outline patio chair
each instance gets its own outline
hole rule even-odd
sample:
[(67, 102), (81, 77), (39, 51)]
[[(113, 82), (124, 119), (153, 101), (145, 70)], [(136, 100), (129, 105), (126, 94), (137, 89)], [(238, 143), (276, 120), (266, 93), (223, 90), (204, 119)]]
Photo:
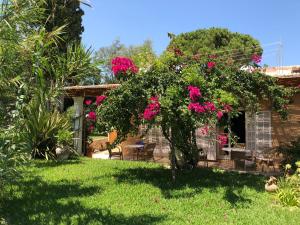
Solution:
[(147, 145), (146, 143), (143, 149), (139, 151), (139, 157), (141, 157), (145, 160), (149, 158), (153, 160), (154, 161), (155, 161), (154, 158), (154, 152), (156, 145), (156, 143), (148, 143)]
[(273, 155), (267, 154), (265, 154), (260, 152), (256, 152), (255, 159), (255, 161), (257, 165), (261, 170), (261, 172), (265, 172), (264, 167), (265, 169), (265, 165), (268, 168), (272, 167), (273, 168), (273, 172), (275, 172), (276, 168), (275, 170), (275, 159), (271, 156)]
[(116, 146), (117, 151), (113, 151), (112, 147), (110, 143), (111, 142), (106, 142), (108, 153), (109, 151), (109, 158), (112, 159), (112, 157), (119, 157), (120, 160), (123, 160), (123, 154), (121, 146)]

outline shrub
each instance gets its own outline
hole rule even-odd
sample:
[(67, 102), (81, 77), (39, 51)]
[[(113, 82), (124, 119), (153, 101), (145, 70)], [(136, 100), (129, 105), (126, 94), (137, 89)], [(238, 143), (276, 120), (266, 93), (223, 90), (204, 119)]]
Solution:
[(298, 161), (300, 161), (300, 138), (296, 139), (298, 140), (293, 141), (286, 145), (281, 146), (277, 149), (278, 153), (284, 154), (283, 155), (284, 159), (283, 161), (283, 165), (289, 164), (292, 165), (293, 169), (296, 169), (296, 164), (294, 164)]
[(291, 175), (288, 173), (290, 173), (291, 165), (286, 165), (285, 170), (285, 177), (279, 180), (279, 188), (277, 192), (277, 197), (282, 205), (287, 206), (296, 206), (300, 207), (300, 162), (297, 162), (296, 165), (298, 167), (295, 173)]
[(57, 144), (57, 136), (59, 131), (64, 130), (71, 130), (71, 126), (68, 120), (65, 115), (61, 114), (55, 109), (47, 109), (44, 103), (38, 100), (34, 100), (28, 107), (24, 112), (24, 122), (25, 128), (23, 134), (23, 139), (26, 144), (26, 148), (31, 154), (32, 158), (46, 158), (46, 159), (55, 157), (54, 151)]
[(21, 142), (15, 137), (14, 133), (10, 130), (12, 132), (9, 136), (7, 131), (5, 134), (4, 131), (0, 137), (0, 190), (2, 189), (4, 185), (13, 182), (19, 174), (19, 168), (22, 164), (26, 162), (28, 158), (26, 153), (23, 151)]
[(57, 136), (57, 144), (59, 145), (61, 145), (66, 146), (64, 145), (70, 146), (72, 145), (73, 133), (73, 132), (69, 130), (62, 129), (58, 131)]

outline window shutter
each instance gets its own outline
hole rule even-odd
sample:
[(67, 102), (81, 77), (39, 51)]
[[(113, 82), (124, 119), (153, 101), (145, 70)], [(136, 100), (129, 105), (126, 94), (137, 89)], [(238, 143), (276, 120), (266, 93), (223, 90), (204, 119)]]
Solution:
[(271, 130), (272, 132), (271, 125), (271, 111), (261, 111), (256, 113), (256, 119), (255, 117), (256, 123), (255, 122), (256, 137), (256, 141), (255, 143), (257, 152), (261, 152), (268, 148), (272, 147), (272, 143)]
[[(216, 146), (217, 148), (216, 141), (216, 137), (213, 136), (215, 135), (204, 135), (202, 131), (202, 128), (198, 128), (196, 131), (196, 141), (198, 148), (202, 148), (206, 153), (207, 155), (207, 159), (211, 160), (215, 160), (217, 159), (217, 155)], [(216, 131), (212, 132), (214, 134), (215, 132)]]
[(251, 113), (246, 113), (245, 119), (246, 127), (246, 149), (254, 151), (256, 148), (256, 125), (255, 119), (256, 121), (256, 115)]

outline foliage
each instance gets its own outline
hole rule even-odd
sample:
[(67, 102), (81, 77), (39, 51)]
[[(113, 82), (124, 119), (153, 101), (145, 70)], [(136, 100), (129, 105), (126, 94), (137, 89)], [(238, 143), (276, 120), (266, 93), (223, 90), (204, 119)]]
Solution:
[(296, 165), (296, 169), (293, 175), (290, 174), (291, 166), (290, 164), (287, 164), (285, 168), (285, 177), (279, 180), (279, 188), (277, 192), (277, 198), (279, 199), (280, 203), (284, 205), (285, 206), (296, 206), (300, 207), (300, 161), (297, 161), (295, 167)]
[[(241, 69), (237, 64), (229, 64), (217, 55), (190, 59), (186, 57), (183, 51), (179, 49), (175, 51), (171, 50), (164, 53), (159, 60), (156, 60), (152, 67), (146, 71), (142, 71), (123, 83), (120, 87), (110, 92), (107, 100), (98, 109), (98, 123), (108, 132), (113, 129), (117, 130), (118, 136), (116, 143), (125, 139), (128, 134), (137, 133), (140, 125), (145, 124), (150, 128), (155, 124), (159, 124), (164, 136), (169, 142), (171, 150), (171, 156), (173, 168), (177, 162), (177, 167), (197, 165), (198, 155), (195, 134), (196, 128), (207, 127), (207, 135), (215, 136), (213, 128), (224, 112), (231, 112), (234, 116), (240, 107), (251, 112), (258, 110), (260, 100), (271, 100), (273, 108), (284, 118), (286, 117), (286, 105), (293, 94), (293, 90), (276, 84), (276, 79), (261, 73), (257, 66), (251, 61), (247, 65), (256, 66), (250, 71)], [(151, 121), (142, 116), (155, 96), (159, 102), (159, 113)], [(221, 139), (224, 144), (224, 138), (211, 138), (214, 142)], [(196, 93), (196, 98), (190, 96)], [(179, 160), (184, 162), (179, 165)]]
[(47, 102), (43, 96), (39, 96), (31, 100), (29, 104), (23, 111), (23, 124), (24, 128), (22, 131), (22, 137), (26, 146), (26, 150), (31, 153), (32, 158), (45, 158), (47, 159), (55, 157), (54, 151), (57, 144), (57, 136), (59, 131), (64, 130), (72, 130), (68, 119), (64, 115), (60, 114), (56, 108), (47, 108)]
[(298, 140), (291, 141), (289, 144), (285, 145), (282, 145), (278, 147), (277, 152), (283, 154), (283, 157), (284, 159), (282, 163), (285, 165), (288, 164), (292, 165), (294, 168), (295, 170), (295, 163), (298, 161), (300, 161), (300, 138), (296, 139)]
[[(4, 187), (4, 185), (14, 182), (19, 175), (19, 170), (21, 166), (25, 163), (28, 157), (27, 156), (26, 152), (23, 151), (21, 142), (17, 140), (19, 137), (15, 136), (13, 131), (12, 130), (6, 131), (1, 130), (0, 143), (0, 189), (2, 190)], [(3, 197), (0, 193), (0, 198)]]
[(28, 175), (16, 185), (13, 186), (12, 196), (5, 199), (1, 213), (8, 222), (15, 225), (46, 224), (52, 225), (57, 224), (63, 225), (72, 224), (141, 225), (146, 224), (175, 225), (213, 225), (217, 224), (224, 225), (232, 224), (239, 225), (258, 225), (265, 224), (269, 225), (298, 224), (300, 209), (287, 210), (280, 206), (272, 208), (272, 197), (263, 190), (265, 177), (259, 176), (204, 169), (196, 169), (192, 171), (178, 171), (177, 182), (171, 182), (169, 169), (162, 168), (159, 164), (152, 163), (112, 160), (100, 160), (81, 158), (80, 160), (59, 162), (47, 161), (34, 161), (35, 165), (31, 167), (27, 167)]
[(146, 40), (142, 45), (130, 46), (128, 47), (121, 43), (119, 39), (117, 39), (109, 46), (100, 48), (95, 54), (94, 61), (101, 65), (101, 70), (103, 78), (103, 83), (116, 83), (117, 81), (113, 75), (111, 68), (111, 62), (114, 57), (121, 56), (131, 58), (135, 64), (140, 70), (144, 71), (151, 67), (156, 58), (156, 56), (152, 47), (152, 41)]
[(53, 80), (55, 80), (58, 85), (62, 86), (77, 85), (96, 84), (100, 82), (101, 78), (99, 72), (98, 65), (92, 62), (92, 53), (91, 49), (85, 49), (84, 46), (76, 44), (68, 45), (67, 49), (65, 54), (59, 55), (54, 58), (51, 62), (51, 73), (54, 75)]
[(64, 146), (68, 146), (72, 145), (73, 137), (73, 132), (69, 130), (63, 129), (59, 130), (58, 130), (56, 138), (57, 138), (57, 144), (60, 145)]
[[(56, 136), (59, 128), (69, 130), (70, 124), (66, 125), (67, 121), (55, 108), (59, 107), (63, 86), (88, 83), (92, 83), (99, 78), (99, 72), (97, 66), (91, 63), (91, 57), (92, 51), (83, 49), (85, 48), (77, 43), (73, 43), (66, 48), (66, 51), (61, 51), (60, 46), (64, 32), (65, 26), (55, 27), (50, 30), (40, 22), (48, 19), (52, 23), (53, 15), (49, 15), (45, 9), (45, 0), (40, 0), (36, 1), (30, 0), (15, 0), (8, 3), (2, 13), (0, 21), (0, 84), (1, 88), (0, 99), (0, 103), (1, 107), (0, 112), (1, 120), (0, 127), (6, 129), (10, 127), (14, 127), (16, 133), (23, 134), (23, 139), (26, 143), (27, 149), (33, 156), (46, 157), (53, 154), (53, 149), (56, 143)], [(53, 4), (63, 4), (63, 2), (52, 1)]]
[[(208, 29), (201, 29), (190, 32), (184, 33), (173, 37), (168, 47), (167, 46), (168, 51), (179, 49), (183, 56), (189, 58), (198, 58), (217, 55), (219, 59), (220, 58), (225, 62), (234, 64), (237, 66), (242, 66), (249, 63), (253, 58), (253, 56), (258, 56), (262, 55), (262, 49), (259, 42), (253, 38), (249, 35), (231, 32), (227, 29), (223, 28), (210, 28)], [(256, 62), (260, 61), (254, 57)]]
[(81, 0), (46, 0), (44, 7), (45, 14), (48, 16), (43, 20), (38, 22), (46, 27), (47, 32), (51, 32), (57, 28), (64, 26), (64, 33), (60, 37), (63, 41), (59, 43), (59, 49), (64, 52), (66, 52), (69, 44), (80, 43), (81, 39), (81, 35), (85, 29), (82, 25), (82, 17), (84, 13), (80, 6)]

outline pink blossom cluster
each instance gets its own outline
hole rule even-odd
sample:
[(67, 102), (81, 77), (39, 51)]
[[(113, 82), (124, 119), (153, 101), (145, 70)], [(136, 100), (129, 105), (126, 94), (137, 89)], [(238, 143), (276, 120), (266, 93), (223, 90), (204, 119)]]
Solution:
[(210, 111), (211, 112), (216, 111), (216, 107), (214, 103), (210, 102), (205, 102), (204, 105), (205, 110)]
[(88, 119), (94, 121), (96, 121), (96, 113), (93, 111), (92, 111), (88, 113), (87, 116)]
[(130, 72), (134, 74), (136, 74), (138, 72), (138, 68), (133, 62), (131, 59), (124, 57), (117, 57), (113, 59), (111, 63), (112, 65), (112, 70), (115, 76), (117, 76), (121, 74), (123, 74), (129, 71)]
[(107, 97), (108, 96), (102, 95), (101, 96), (97, 96), (96, 99), (96, 105), (98, 106), (102, 104), (103, 102)]
[(201, 93), (199, 88), (195, 86), (189, 85), (188, 88), (189, 92), (189, 96), (191, 100), (195, 102), (196, 101), (201, 97), (202, 97)]
[(225, 145), (226, 145), (228, 140), (227, 135), (218, 135), (218, 140), (219, 144), (223, 147)]
[(91, 105), (92, 104), (92, 100), (88, 99), (83, 102), (87, 105)]
[(223, 116), (223, 112), (222, 111), (218, 111), (217, 113), (217, 117), (219, 121)]
[(199, 130), (202, 135), (208, 135), (209, 131), (209, 127), (207, 126), (200, 128)]
[(160, 110), (160, 104), (158, 98), (159, 97), (151, 97), (150, 100), (151, 104), (150, 102), (144, 111), (143, 116), (144, 119), (149, 121), (154, 119), (157, 114), (159, 114)]
[(198, 102), (194, 103), (190, 103), (188, 106), (188, 110), (193, 111), (197, 113), (203, 113), (205, 112), (205, 108), (199, 103)]
[(254, 54), (253, 54), (251, 58), (251, 59), (254, 63), (259, 64), (261, 62), (262, 58), (260, 55)]
[(93, 131), (95, 127), (92, 123), (88, 128), (88, 132), (90, 133), (93, 132)]
[(227, 112), (227, 113), (232, 111), (232, 107), (230, 105), (226, 104), (223, 106), (225, 112)]

